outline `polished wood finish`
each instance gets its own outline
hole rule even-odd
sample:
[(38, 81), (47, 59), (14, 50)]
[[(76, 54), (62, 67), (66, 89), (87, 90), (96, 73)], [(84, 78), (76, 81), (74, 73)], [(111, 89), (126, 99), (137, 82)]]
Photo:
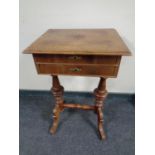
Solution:
[(53, 82), (53, 87), (51, 89), (52, 92), (54, 97), (55, 97), (56, 105), (53, 111), (53, 125), (50, 130), (50, 131), (53, 135), (56, 131), (58, 124), (60, 112), (63, 110), (63, 101), (64, 103), (63, 97), (63, 93), (64, 89), (60, 84), (59, 80), (57, 76), (52, 76)]
[(85, 55), (87, 56), (77, 55), (47, 55), (43, 54), (41, 55), (37, 54), (33, 54), (34, 59), (38, 73), (40, 74), (65, 75), (74, 75), (79, 76), (77, 75), (84, 76), (93, 76), (112, 77), (116, 77), (118, 72), (119, 64), (120, 64), (121, 56), (91, 56)]
[(106, 137), (103, 127), (103, 114), (102, 109), (104, 108), (104, 104), (103, 104), (105, 99), (107, 95), (106, 84), (106, 80), (105, 78), (101, 78), (99, 83), (98, 88), (97, 87), (94, 91), (96, 104), (96, 109), (97, 109), (96, 111), (98, 115), (98, 127), (101, 138), (101, 139), (105, 139)]
[(53, 111), (53, 125), (50, 130), (50, 131), (53, 135), (56, 131), (58, 124), (60, 113), (64, 108), (72, 108), (86, 110), (93, 110), (97, 113), (98, 119), (98, 128), (100, 135), (101, 139), (105, 139), (106, 137), (103, 127), (103, 114), (102, 110), (104, 106), (103, 105), (105, 99), (107, 95), (106, 84), (106, 79), (102, 77), (100, 79), (98, 87), (94, 90), (95, 100), (95, 106), (92, 106), (84, 104), (85, 105), (69, 103), (64, 103), (63, 96), (63, 88), (60, 84), (58, 77), (59, 76), (52, 76), (53, 82), (53, 87), (51, 89), (56, 101), (56, 103), (55, 107)]
[(96, 110), (96, 106), (92, 106), (88, 105), (84, 104), (86, 105), (76, 104), (68, 103), (70, 104), (65, 103), (63, 106), (63, 108), (73, 108), (85, 110)]
[(118, 66), (105, 66), (99, 65), (101, 66), (95, 65), (73, 65), (55, 64), (37, 64), (37, 69), (39, 74), (44, 74), (63, 75), (67, 75), (90, 76), (96, 76), (111, 77), (115, 77), (117, 76)]
[(33, 54), (34, 59), (36, 63), (50, 63), (55, 64), (59, 63), (66, 64), (94, 64), (111, 65), (119, 65), (119, 63), (121, 56), (100, 56), (84, 55), (72, 55), (52, 54), (54, 55), (48, 54)]
[[(65, 29), (67, 30), (59, 29), (50, 29), (38, 39), (27, 48), (23, 53), (31, 53), (33, 56), (37, 71), (40, 74), (49, 74), (52, 76), (53, 84), (51, 90), (55, 99), (56, 104), (53, 113), (53, 124), (51, 128), (50, 127), (50, 131), (53, 135), (55, 133), (58, 125), (60, 113), (62, 111), (66, 108), (73, 108), (87, 110), (92, 110), (96, 112), (98, 119), (98, 128), (101, 139), (105, 139), (106, 135), (103, 126), (104, 119), (103, 117), (104, 103), (107, 95), (106, 84), (106, 79), (112, 77), (117, 77), (118, 72), (122, 56), (131, 54), (127, 47), (122, 40), (116, 30), (112, 29)], [(58, 75), (63, 75), (86, 76), (91, 76), (100, 77), (99, 86), (94, 90), (95, 100), (95, 105), (91, 106), (90, 105), (69, 103), (64, 103), (63, 97), (63, 93), (64, 89), (60, 84), (58, 77)]]
[(33, 43), (26, 49), (25, 49), (24, 53), (28, 53), (49, 54), (60, 54), (71, 55), (71, 54), (88, 55), (129, 55), (131, 54), (121, 38), (115, 29), (50, 29), (45, 33)]

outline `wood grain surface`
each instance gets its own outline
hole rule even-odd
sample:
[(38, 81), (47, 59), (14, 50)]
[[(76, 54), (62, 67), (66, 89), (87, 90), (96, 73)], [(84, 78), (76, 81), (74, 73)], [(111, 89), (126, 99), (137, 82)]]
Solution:
[(23, 52), (29, 54), (35, 53), (42, 54), (70, 54), (91, 55), (131, 55), (131, 54), (129, 50), (115, 29), (50, 29), (46, 32), (34, 42), (27, 48)]

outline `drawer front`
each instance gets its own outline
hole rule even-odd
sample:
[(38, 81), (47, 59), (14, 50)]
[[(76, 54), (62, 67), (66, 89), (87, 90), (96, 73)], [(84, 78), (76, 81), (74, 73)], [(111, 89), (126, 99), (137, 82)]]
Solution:
[(117, 75), (118, 70), (118, 66), (112, 66), (96, 65), (74, 65), (58, 64), (51, 64), (47, 63), (39, 64), (41, 63), (36, 63), (36, 65), (38, 73), (43, 74), (48, 74), (59, 75), (57, 74), (64, 75), (73, 75), (90, 76), (95, 76), (112, 77), (116, 77)]
[(35, 54), (33, 55), (35, 62), (40, 63), (56, 63), (73, 64), (96, 64), (113, 65), (117, 65), (115, 66), (119, 65), (120, 59), (122, 57), (118, 56), (96, 56), (84, 55), (86, 56), (78, 55), (57, 55), (41, 54)]

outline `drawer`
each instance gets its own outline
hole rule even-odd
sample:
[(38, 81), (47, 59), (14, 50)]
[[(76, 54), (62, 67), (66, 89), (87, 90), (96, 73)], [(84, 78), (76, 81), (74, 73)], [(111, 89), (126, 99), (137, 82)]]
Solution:
[(112, 66), (96, 65), (75, 65), (59, 64), (54, 64), (46, 63), (40, 64), (42, 63), (36, 63), (37, 70), (39, 74), (46, 74), (59, 75), (57, 74), (64, 75), (73, 75), (90, 76), (94, 76), (111, 77), (116, 77), (117, 75), (118, 70), (118, 66)]
[(119, 64), (121, 57), (122, 56), (98, 56), (84, 55), (86, 56), (80, 55), (58, 55), (42, 54), (35, 54), (33, 55), (35, 62), (40, 63), (55, 63), (72, 64), (95, 64), (112, 65), (117, 65), (115, 66), (119, 65)]

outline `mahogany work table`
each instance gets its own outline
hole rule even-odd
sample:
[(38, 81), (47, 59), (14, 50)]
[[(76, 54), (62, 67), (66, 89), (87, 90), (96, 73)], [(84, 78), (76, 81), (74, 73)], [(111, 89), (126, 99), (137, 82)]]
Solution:
[[(24, 51), (24, 53), (33, 55), (34, 60), (37, 71), (40, 74), (48, 74), (52, 76), (53, 84), (51, 90), (55, 98), (56, 105), (53, 111), (53, 124), (50, 131), (53, 135), (56, 131), (58, 124), (60, 112), (65, 108), (74, 108), (86, 110), (91, 110), (95, 111), (98, 117), (98, 127), (101, 139), (105, 139), (106, 137), (103, 126), (103, 115), (104, 101), (107, 95), (106, 84), (106, 78), (116, 78), (119, 68), (122, 55), (123, 56), (127, 56), (131, 55), (130, 51), (124, 43), (119, 35), (115, 29), (50, 29), (46, 32), (39, 38), (27, 48)], [(100, 77), (99, 86), (94, 90), (95, 100), (95, 104), (94, 106), (78, 104), (68, 103), (64, 103), (63, 96), (64, 87), (60, 85), (60, 83), (57, 75), (87, 76)]]

